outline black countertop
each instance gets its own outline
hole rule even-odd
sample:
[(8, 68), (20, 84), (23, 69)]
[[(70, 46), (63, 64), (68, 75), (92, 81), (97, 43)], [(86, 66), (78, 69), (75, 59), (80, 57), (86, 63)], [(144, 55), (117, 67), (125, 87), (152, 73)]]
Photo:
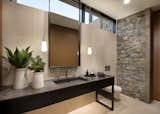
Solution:
[(45, 81), (45, 87), (41, 89), (33, 89), (30, 87), (28, 87), (24, 89), (20, 90), (16, 90), (11, 87), (6, 87), (0, 90), (0, 102), (7, 100), (10, 100), (23, 97), (33, 95), (39, 94), (43, 93), (57, 90), (65, 88), (79, 85), (92, 82), (97, 81), (103, 80), (109, 78), (113, 78), (110, 76), (106, 76), (104, 77), (88, 77), (88, 81), (72, 81), (70, 82), (57, 84), (52, 81), (54, 80), (51, 80)]

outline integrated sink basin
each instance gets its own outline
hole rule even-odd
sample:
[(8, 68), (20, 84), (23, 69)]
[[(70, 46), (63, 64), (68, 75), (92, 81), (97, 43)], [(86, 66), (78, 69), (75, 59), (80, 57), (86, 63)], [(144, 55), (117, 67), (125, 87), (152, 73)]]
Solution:
[(81, 77), (67, 77), (69, 78), (57, 79), (59, 80), (54, 80), (54, 83), (60, 84), (61, 83), (76, 82), (79, 81), (77, 82), (84, 81), (88, 81), (88, 79)]

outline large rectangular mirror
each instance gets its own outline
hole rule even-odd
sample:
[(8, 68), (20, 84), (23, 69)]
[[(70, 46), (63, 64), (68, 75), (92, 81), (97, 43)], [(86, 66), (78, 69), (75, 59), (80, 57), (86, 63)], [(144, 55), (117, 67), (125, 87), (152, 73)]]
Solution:
[(49, 64), (50, 68), (61, 67), (75, 67), (80, 65), (80, 37), (79, 30), (80, 32), (79, 21), (79, 5), (78, 1), (68, 0), (51, 0), (49, 18)]

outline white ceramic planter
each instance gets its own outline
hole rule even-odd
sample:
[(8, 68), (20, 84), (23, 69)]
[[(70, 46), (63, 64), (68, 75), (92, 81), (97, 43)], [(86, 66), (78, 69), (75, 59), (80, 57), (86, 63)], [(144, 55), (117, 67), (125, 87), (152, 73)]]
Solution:
[(27, 86), (26, 73), (26, 69), (24, 68), (19, 68), (21, 69), (16, 69), (16, 71), (14, 79), (14, 84), (13, 85), (14, 89), (23, 89)]
[(36, 72), (33, 74), (32, 87), (32, 88), (37, 89), (43, 88), (44, 86), (44, 79), (43, 72)]

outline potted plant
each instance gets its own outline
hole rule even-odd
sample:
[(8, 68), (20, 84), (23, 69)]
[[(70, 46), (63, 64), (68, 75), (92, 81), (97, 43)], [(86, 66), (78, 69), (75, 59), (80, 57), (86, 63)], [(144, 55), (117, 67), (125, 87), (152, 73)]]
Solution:
[(14, 89), (22, 89), (26, 87), (27, 85), (26, 76), (25, 78), (26, 68), (28, 67), (32, 54), (32, 53), (33, 52), (29, 51), (30, 47), (26, 47), (28, 48), (20, 50), (17, 47), (16, 49), (13, 53), (10, 49), (6, 48), (5, 47), (7, 54), (7, 58), (10, 63), (14, 66), (16, 67), (16, 71), (14, 79), (14, 84), (13, 82)]
[(45, 62), (43, 62), (43, 61), (38, 55), (36, 58), (32, 58), (31, 60), (31, 64), (30, 69), (34, 71), (33, 75), (32, 86), (34, 89), (39, 89), (44, 87), (44, 78), (43, 74), (44, 70)]

